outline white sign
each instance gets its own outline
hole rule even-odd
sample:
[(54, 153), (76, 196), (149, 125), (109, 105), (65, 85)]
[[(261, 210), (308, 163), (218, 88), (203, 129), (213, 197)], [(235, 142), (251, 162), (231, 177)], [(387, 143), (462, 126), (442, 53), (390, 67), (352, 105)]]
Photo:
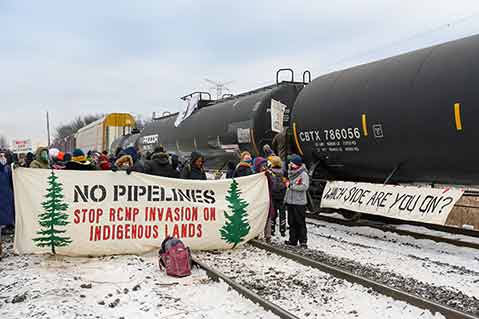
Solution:
[(30, 139), (25, 139), (27, 140), (13, 140), (12, 143), (12, 151), (15, 153), (24, 153), (33, 152), (32, 144)]
[(280, 133), (283, 129), (283, 123), (284, 113), (287, 108), (287, 106), (278, 101), (271, 99), (271, 131)]
[(14, 248), (19, 253), (54, 253), (73, 256), (124, 254), (138, 254), (158, 249), (165, 237), (170, 235), (181, 239), (194, 250), (227, 249), (238, 246), (262, 233), (268, 216), (269, 200), (267, 177), (262, 173), (236, 179), (204, 181), (174, 179), (134, 173), (95, 171), (91, 172), (77, 171), (17, 168), (13, 174), (15, 194), (16, 219)]
[(181, 123), (183, 121), (190, 116), (197, 107), (200, 99), (200, 94), (195, 94), (197, 95), (191, 96), (186, 98), (187, 104), (187, 105), (184, 111), (179, 113), (174, 123), (175, 127), (178, 127)]
[(249, 128), (237, 128), (237, 135), (238, 143), (243, 144), (250, 143), (251, 141), (251, 133)]
[(463, 194), (463, 190), (450, 188), (434, 188), (407, 186), (400, 186), (364, 183), (359, 183), (336, 181), (329, 181), (322, 195), (321, 208), (328, 208), (345, 209), (353, 211), (389, 217), (398, 219), (416, 221), (434, 224), (444, 225), (450, 211)]

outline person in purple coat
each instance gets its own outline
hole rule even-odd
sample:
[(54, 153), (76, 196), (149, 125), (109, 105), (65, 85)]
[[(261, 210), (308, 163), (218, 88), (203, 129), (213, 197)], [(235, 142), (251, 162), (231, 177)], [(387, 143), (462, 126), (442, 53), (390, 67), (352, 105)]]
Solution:
[(14, 202), (13, 191), (12, 174), (10, 164), (7, 159), (7, 154), (4, 152), (0, 152), (0, 227), (5, 226), (14, 225)]

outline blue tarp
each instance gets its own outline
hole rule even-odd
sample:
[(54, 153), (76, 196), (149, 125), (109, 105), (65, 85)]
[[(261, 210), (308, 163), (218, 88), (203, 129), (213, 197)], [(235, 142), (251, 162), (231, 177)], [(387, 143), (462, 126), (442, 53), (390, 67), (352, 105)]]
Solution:
[(9, 165), (0, 165), (0, 225), (14, 225), (14, 201), (12, 183), (12, 178), (11, 169)]

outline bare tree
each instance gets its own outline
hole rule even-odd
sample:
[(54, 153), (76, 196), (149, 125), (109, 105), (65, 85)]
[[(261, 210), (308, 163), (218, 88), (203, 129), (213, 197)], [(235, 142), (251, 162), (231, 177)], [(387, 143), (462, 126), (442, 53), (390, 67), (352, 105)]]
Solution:
[(91, 115), (86, 115), (82, 117), (80, 116), (77, 117), (71, 121), (66, 124), (63, 124), (57, 127), (56, 130), (55, 138), (57, 139), (61, 139), (71, 135), (75, 133), (81, 128), (103, 117), (103, 114), (94, 114), (96, 115), (89, 114)]

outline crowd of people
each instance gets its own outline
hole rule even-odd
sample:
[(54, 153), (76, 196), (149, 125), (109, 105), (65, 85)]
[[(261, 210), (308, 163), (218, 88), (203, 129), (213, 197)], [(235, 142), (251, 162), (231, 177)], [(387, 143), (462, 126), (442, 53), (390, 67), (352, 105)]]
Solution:
[[(189, 161), (182, 163), (176, 155), (167, 153), (163, 146), (157, 146), (152, 153), (142, 157), (133, 146), (125, 149), (117, 149), (113, 155), (106, 152), (90, 151), (86, 154), (80, 149), (75, 149), (71, 154), (62, 152), (54, 148), (50, 149), (43, 147), (38, 148), (34, 154), (30, 153), (17, 155), (5, 150), (0, 150), (0, 231), (2, 226), (13, 227), (15, 214), (14, 209), (12, 175), (11, 168), (22, 167), (41, 169), (72, 170), (106, 170), (115, 171), (137, 172), (164, 177), (197, 180), (206, 180), (207, 176), (204, 167), (205, 157), (197, 152), (192, 152)], [(306, 247), (307, 239), (305, 216), (307, 201), (307, 191), (309, 187), (309, 174), (300, 156), (295, 154), (288, 155), (282, 158), (276, 155), (269, 145), (264, 145), (262, 155), (254, 158), (249, 151), (241, 152), (238, 164), (230, 160), (227, 165), (226, 178), (235, 178), (264, 172), (268, 180), (270, 203), (268, 220), (264, 232), (266, 241), (270, 241), (277, 229), (284, 238), (289, 225), (289, 238), (285, 243), (289, 245)]]

